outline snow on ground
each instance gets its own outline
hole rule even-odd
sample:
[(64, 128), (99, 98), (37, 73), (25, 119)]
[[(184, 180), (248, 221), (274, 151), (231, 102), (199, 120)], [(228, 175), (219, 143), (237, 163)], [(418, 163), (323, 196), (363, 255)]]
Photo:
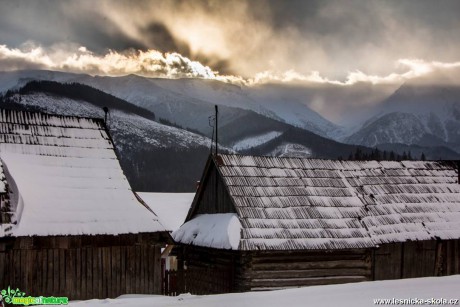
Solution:
[(160, 193), (142, 192), (138, 192), (138, 194), (144, 201), (155, 213), (159, 218), (162, 224), (169, 230), (174, 231), (178, 229), (184, 222), (195, 195), (195, 193)]
[(383, 299), (440, 299), (456, 299), (458, 304), (430, 304), (430, 300), (422, 304), (392, 304), (411, 306), (421, 305), (440, 306), (458, 306), (460, 279), (460, 275), (455, 276), (384, 281), (380, 281), (324, 286), (318, 286), (263, 292), (256, 292), (199, 296), (184, 294), (176, 297), (133, 295), (125, 295), (115, 299), (93, 300), (78, 302), (72, 302), (68, 305), (72, 307), (95, 306), (127, 306), (131, 307), (164, 306), (199, 307), (217, 306), (222, 307), (228, 306), (249, 307), (263, 306), (267, 307), (290, 306), (306, 306), (319, 307), (323, 306), (354, 307), (377, 306), (374, 300)]
[(261, 145), (281, 135), (282, 133), (283, 132), (275, 131), (271, 131), (269, 132), (255, 136), (251, 136), (240, 140), (233, 145), (233, 149), (237, 151), (242, 150), (249, 149), (249, 148)]

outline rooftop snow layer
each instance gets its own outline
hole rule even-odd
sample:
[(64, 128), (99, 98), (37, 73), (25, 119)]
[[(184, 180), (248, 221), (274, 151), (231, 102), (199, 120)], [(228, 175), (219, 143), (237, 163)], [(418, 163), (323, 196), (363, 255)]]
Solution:
[(183, 225), (173, 234), (175, 240), (179, 242), (201, 246), (210, 247), (221, 249), (230, 249), (237, 250), (239, 246), (240, 240), (241, 225), (236, 214), (232, 213), (226, 213), (222, 214), (208, 214), (198, 215), (194, 218)]
[(17, 224), (13, 228), (11, 235), (16, 236), (79, 235), (118, 234), (165, 231), (156, 215), (152, 213), (137, 200), (120, 166), (111, 141), (100, 120), (49, 115), (40, 113), (0, 110), (0, 156), (11, 178), (6, 178), (15, 182), (19, 196), (15, 217)]
[(314, 159), (246, 156), (234, 155), (221, 155), (215, 160), (226, 185), (242, 227), (239, 250), (279, 250), (363, 248), (389, 242), (403, 242), (408, 240), (455, 239), (460, 238), (460, 186), (458, 182), (457, 169), (455, 165), (443, 162), (413, 161), (341, 161)]

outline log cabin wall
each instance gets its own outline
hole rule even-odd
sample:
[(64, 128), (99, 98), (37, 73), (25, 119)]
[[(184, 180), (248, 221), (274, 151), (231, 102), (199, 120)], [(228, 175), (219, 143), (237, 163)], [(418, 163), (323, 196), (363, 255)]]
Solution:
[(236, 292), (242, 292), (248, 290), (244, 285), (243, 278), (245, 267), (246, 267), (241, 256), (241, 252), (235, 251), (215, 249), (193, 246), (183, 246), (183, 252), (186, 269), (185, 272), (185, 287), (184, 291), (199, 295), (206, 294), (212, 294)]
[(130, 293), (149, 294), (161, 294), (161, 282), (160, 249), (165, 245), (160, 243), (158, 234), (143, 234), (140, 235), (52, 237), (37, 237), (5, 238), (0, 241), (0, 289), (4, 289), (10, 286), (21, 290), (31, 296), (66, 296), (73, 300), (80, 300), (96, 298), (114, 298), (122, 294)]
[(434, 241), (424, 241), (384, 244), (376, 249), (359, 249), (328, 251), (233, 251), (193, 246), (182, 245), (186, 267), (186, 291), (195, 294), (209, 294), (265, 290), (271, 290), (283, 288), (356, 282), (376, 280), (382, 280), (460, 274), (460, 240)]
[(443, 275), (449, 275), (460, 274), (460, 240), (451, 240), (447, 241), (444, 241), (442, 245), (442, 259), (446, 259), (442, 263)]
[(332, 284), (367, 281), (372, 279), (371, 260), (371, 250), (350, 250), (329, 252), (319, 251), (298, 251), (294, 252), (284, 251), (250, 252), (221, 250), (201, 247), (187, 246), (184, 249), (186, 291), (195, 294), (210, 294), (234, 292), (241, 292), (255, 290), (270, 290), (291, 287)]
[(429, 241), (420, 241), (400, 243), (383, 244), (376, 250), (374, 256), (375, 266), (374, 276), (375, 280), (385, 280), (392, 279), (411, 278), (460, 274), (460, 240), (454, 240), (438, 241), (433, 240)]
[(250, 283), (251, 290), (257, 290), (276, 289), (290, 287), (333, 284), (367, 281), (372, 280), (371, 259), (371, 250), (357, 249), (356, 250), (326, 251), (276, 251), (254, 252), (251, 254)]

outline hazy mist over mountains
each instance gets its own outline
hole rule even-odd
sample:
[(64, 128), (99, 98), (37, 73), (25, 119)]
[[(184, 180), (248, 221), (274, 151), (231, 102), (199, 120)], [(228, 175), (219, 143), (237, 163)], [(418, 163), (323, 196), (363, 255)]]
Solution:
[[(134, 75), (111, 77), (38, 70), (0, 72), (0, 90), (2, 94), (2, 107), (42, 111), (52, 113), (103, 118), (102, 106), (109, 107), (109, 127), (119, 151), (121, 162), (133, 186), (139, 190), (152, 189), (151, 181), (155, 190), (191, 191), (192, 184), (200, 175), (203, 164), (210, 149), (212, 130), (208, 117), (213, 115), (215, 105), (219, 105), (219, 143), (223, 151), (247, 154), (327, 158), (333, 159), (350, 157), (358, 150), (369, 153), (374, 149), (401, 154), (411, 153), (413, 158), (419, 158), (423, 153), (427, 159), (460, 159), (460, 87), (453, 83), (437, 84), (428, 83), (424, 80), (408, 81), (399, 86), (359, 84), (352, 86), (329, 85), (307, 86), (289, 84), (237, 85), (214, 80), (191, 78), (176, 79), (150, 78)], [(184, 172), (176, 173), (180, 164)]]

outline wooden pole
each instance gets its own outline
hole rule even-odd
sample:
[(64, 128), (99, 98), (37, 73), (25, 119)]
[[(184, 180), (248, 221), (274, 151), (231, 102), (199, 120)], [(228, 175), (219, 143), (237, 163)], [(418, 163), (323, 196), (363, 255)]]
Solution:
[(215, 129), (216, 133), (215, 146), (215, 154), (217, 158), (218, 152), (218, 107), (219, 106), (215, 105)]
[(219, 106), (215, 105), (215, 129), (216, 133), (215, 148), (215, 194), (215, 204), (216, 212), (220, 211), (219, 210), (218, 199), (219, 199), (218, 194), (218, 178), (219, 176), (217, 158), (218, 160), (218, 107)]

